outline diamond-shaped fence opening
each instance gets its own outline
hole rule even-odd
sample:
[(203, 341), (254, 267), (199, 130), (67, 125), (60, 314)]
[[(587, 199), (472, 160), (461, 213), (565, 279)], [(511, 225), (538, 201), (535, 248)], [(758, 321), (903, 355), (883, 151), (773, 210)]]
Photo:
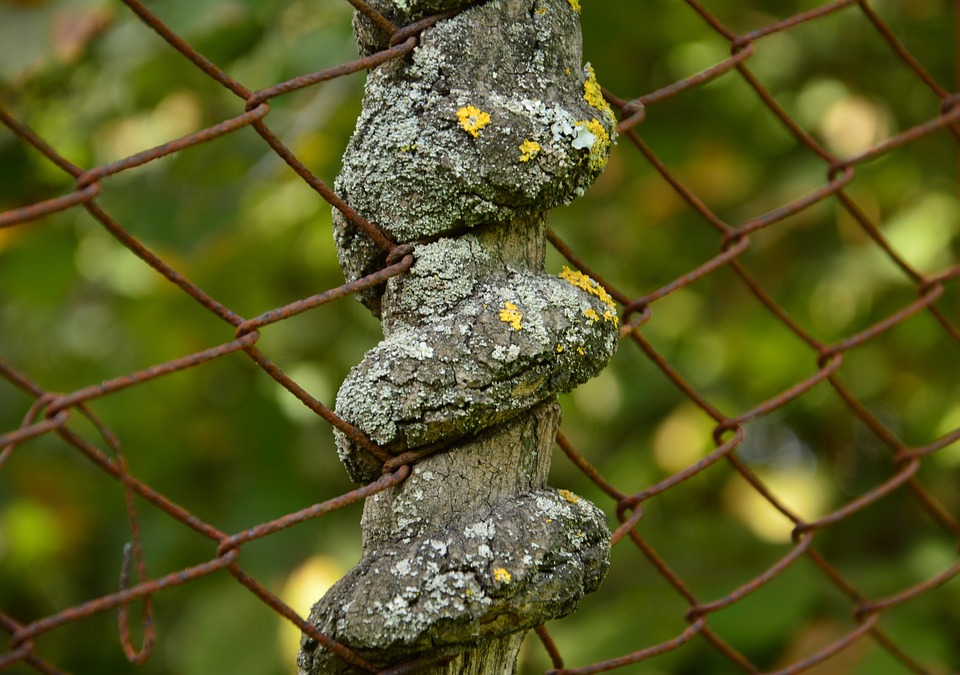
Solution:
[[(619, 119), (619, 143), (604, 173), (584, 198), (551, 214), (547, 267), (574, 266), (603, 284), (621, 309), (621, 345), (607, 371), (561, 399), (565, 413), (550, 480), (600, 504), (612, 523), (612, 565), (604, 585), (571, 616), (536, 630), (521, 649), (519, 672), (693, 672), (944, 673), (960, 669), (957, 573), (960, 358), (958, 228), (954, 9), (936, 0), (737, 3), (662, 0), (650, 3), (583, 3), (584, 51)], [(378, 17), (364, 2), (146, 5), (122, 3), (11, 3), (0, 9), (0, 197), (0, 625), (11, 638), (0, 665), (16, 672), (290, 672), (301, 629), (325, 645), (330, 640), (304, 619), (309, 607), (358, 555), (361, 500), (405, 480), (409, 463), (358, 489), (342, 473), (330, 428), (360, 434), (331, 410), (339, 381), (380, 337), (376, 323), (350, 296), (409, 270), (417, 256), (358, 217), (358, 226), (390, 255), (383, 270), (344, 286), (332, 241), (330, 207), (352, 212), (330, 186), (358, 110), (363, 70), (410, 54), (437, 16), (395, 33), (391, 48), (357, 60), (349, 33), (351, 6)], [(342, 658), (370, 665), (340, 645)]]

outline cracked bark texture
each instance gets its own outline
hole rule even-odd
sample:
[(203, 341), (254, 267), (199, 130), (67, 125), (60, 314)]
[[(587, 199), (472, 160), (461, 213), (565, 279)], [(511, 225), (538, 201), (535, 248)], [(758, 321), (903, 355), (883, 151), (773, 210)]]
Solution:
[[(425, 30), (411, 56), (376, 67), (368, 75), (361, 115), (345, 153), (336, 189), (354, 208), (399, 243), (413, 243), (415, 262), (410, 271), (359, 297), (382, 320), (384, 339), (349, 373), (338, 394), (336, 412), (393, 455), (420, 448), (442, 448), (417, 462), (405, 483), (366, 500), (362, 521), (363, 551), (360, 562), (315, 605), (309, 618), (319, 629), (381, 669), (420, 657), (428, 662), (417, 673), (512, 673), (524, 631), (573, 611), (581, 598), (598, 587), (608, 566), (609, 533), (603, 513), (578, 495), (546, 487), (551, 450), (561, 416), (555, 397), (599, 373), (617, 347), (617, 307), (603, 289), (579, 272), (544, 273), (546, 211), (582, 194), (604, 167), (614, 133), (614, 121), (590, 69), (582, 63), (579, 18), (570, 0), (487, 0)], [(335, 237), (345, 277), (355, 279), (384, 266), (383, 252), (335, 210)], [(378, 0), (372, 4), (398, 25), (464, 4), (453, 0)], [(338, 431), (339, 455), (352, 479), (366, 484), (381, 475), (381, 462)], [(305, 636), (298, 661), (301, 675), (360, 672)], [(384, 49), (389, 39), (359, 14), (353, 24), (361, 53)]]

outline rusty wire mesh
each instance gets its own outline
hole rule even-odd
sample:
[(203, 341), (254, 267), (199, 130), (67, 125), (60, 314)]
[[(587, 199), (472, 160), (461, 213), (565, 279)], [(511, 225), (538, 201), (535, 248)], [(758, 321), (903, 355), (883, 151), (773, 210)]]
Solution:
[[(665, 639), (633, 633), (629, 652), (617, 651), (588, 664), (564, 662), (565, 642), (578, 638), (577, 616), (558, 623), (555, 640), (545, 627), (537, 631), (556, 672), (591, 673), (641, 664), (656, 673), (665, 655), (698, 646), (710, 655), (699, 672), (845, 672), (845, 656), (868, 648), (882, 654), (894, 672), (938, 672), (960, 669), (960, 652), (930, 654), (888, 628), (905, 605), (949, 592), (944, 586), (960, 572), (956, 552), (939, 570), (914, 579), (889, 573), (898, 585), (880, 594), (847, 563), (834, 561), (837, 540), (858, 547), (858, 527), (844, 527), (867, 510), (885, 509), (898, 547), (912, 547), (911, 531), (922, 521), (955, 549), (959, 532), (957, 491), (946, 488), (958, 478), (949, 462), (927, 467), (960, 439), (957, 420), (933, 433), (902, 433), (876, 405), (845, 380), (858, 351), (879, 343), (920, 316), (936, 327), (921, 349), (939, 354), (944, 378), (959, 381), (956, 279), (960, 272), (955, 252), (939, 258), (938, 268), (922, 271), (889, 241), (879, 221), (852, 196), (851, 188), (866, 165), (930, 138), (951, 146), (960, 136), (960, 107), (948, 88), (928, 73), (866, 0), (835, 0), (738, 33), (698, 0), (677, 0), (690, 22), (705, 22), (729, 47), (730, 57), (649, 93), (604, 91), (619, 116), (620, 154), (642, 159), (643, 171), (661, 176), (654, 198), (673, 202), (715, 245), (715, 253), (673, 277), (650, 279), (641, 272), (606, 274), (616, 260), (582, 260), (555, 232), (548, 235), (556, 251), (604, 285), (623, 308), (621, 354), (632, 353), (610, 367), (624, 369), (624, 377), (658, 379), (710, 421), (713, 449), (666, 473), (620, 471), (589, 443), (590, 434), (569, 430), (558, 437), (559, 448), (594, 486), (597, 502), (616, 518), (613, 576), (648, 584), (657, 576), (673, 590), (679, 605), (648, 608), (662, 616), (664, 625), (688, 624)], [(243, 547), (330, 513), (405, 480), (411, 457), (391, 460), (379, 481), (262, 522), (225, 531), (130, 471), (120, 440), (94, 409), (108, 408), (116, 394), (183, 370), (199, 369), (230, 354), (243, 354), (323, 420), (380, 451), (268, 358), (257, 342), (277, 324), (405, 272), (416, 261), (416, 248), (397, 246), (340, 200), (273, 132), (267, 122), (272, 99), (409, 54), (416, 46), (418, 33), (442, 16), (395, 28), (360, 0), (349, 2), (394, 34), (389, 50), (254, 91), (239, 83), (198, 51), (138, 0), (123, 0), (126, 7), (170, 45), (169, 59), (185, 58), (237, 98), (235, 117), (99, 167), (82, 168), (41, 139), (10, 107), (0, 107), (0, 119), (11, 133), (75, 181), (73, 190), (0, 212), (0, 228), (44, 228), (44, 216), (82, 208), (119, 242), (233, 331), (228, 341), (64, 393), (53, 392), (12, 363), (0, 358), (0, 377), (17, 389), (22, 424), (0, 434), (0, 470), (31, 450), (36, 439), (55, 436), (122, 488), (131, 540), (122, 557), (120, 590), (90, 588), (87, 601), (44, 615), (20, 615), (0, 607), (0, 624), (11, 638), (0, 665), (47, 673), (62, 672), (44, 655), (43, 636), (109, 611), (119, 611), (120, 641), (129, 661), (143, 663), (154, 648), (154, 602), (179, 586), (189, 587), (210, 574), (229, 574), (264, 604), (352, 663), (374, 670), (362, 659), (318, 632), (238, 562)], [(213, 143), (248, 126), (320, 196), (339, 209), (390, 254), (387, 267), (374, 275), (246, 317), (227, 307), (154, 252), (100, 204), (114, 187), (105, 179), (201, 144)], [(838, 156), (793, 117), (752, 68), (770, 37), (812, 27), (840, 15), (881, 39), (893, 60), (940, 103), (926, 118), (851, 155)], [(655, 150), (655, 132), (646, 131), (659, 106), (699, 94), (720, 78), (735, 78), (789, 133), (798, 148), (816, 161), (821, 182), (800, 196), (769, 195), (767, 212), (730, 222), (716, 213)], [(673, 296), (724, 273), (742, 291), (734, 301), (781, 325), (801, 347), (780, 356), (801, 362), (806, 376), (757, 387), (764, 395), (737, 409), (726, 395), (711, 396), (693, 382), (698, 378), (676, 365), (670, 342), (648, 336), (659, 311)], [(828, 340), (778, 303), (772, 281), (751, 271), (749, 252), (759, 238), (779, 230), (826, 238), (820, 230), (797, 228), (797, 217), (813, 212), (818, 223), (841, 220), (857, 234), (858, 255), (883, 257), (915, 297), (893, 292), (866, 326)], [(836, 430), (835, 419), (857, 426), (879, 447), (870, 478), (813, 519), (787, 502), (745, 451), (749, 438), (769, 432), (762, 420), (790, 415), (796, 402), (814, 395), (834, 401), (803, 423)], [(690, 571), (689, 558), (712, 559), (716, 550), (683, 550), (682, 544), (647, 536), (648, 518), (658, 518), (679, 500), (694, 501), (703, 477), (734, 476), (792, 529), (792, 542), (770, 547), (770, 558), (724, 571), (722, 594)], [(725, 618), (753, 602), (739, 635), (776, 619), (779, 599), (764, 592), (793, 583), (800, 569), (832, 600), (804, 626), (789, 626), (778, 654), (749, 655)], [(147, 571), (139, 514), (143, 501), (213, 543), (208, 557), (178, 569)], [(931, 618), (943, 644), (960, 644), (960, 622), (956, 614)], [(636, 444), (623, 450), (635, 465), (648, 464), (649, 448)], [(788, 642), (788, 635), (830, 626), (806, 642)], [(728, 533), (716, 533), (715, 549), (737, 545)], [(590, 621), (603, 620), (607, 598), (589, 613)], [(641, 232), (649, 223), (619, 223), (621, 230)], [(919, 511), (920, 518), (897, 521), (896, 513)], [(953, 166), (938, 167), (946, 180), (955, 181)], [(688, 233), (678, 233), (673, 245), (685, 247)], [(712, 320), (704, 308), (693, 324)], [(722, 308), (728, 300), (707, 296)], [(609, 628), (629, 633), (629, 625)]]

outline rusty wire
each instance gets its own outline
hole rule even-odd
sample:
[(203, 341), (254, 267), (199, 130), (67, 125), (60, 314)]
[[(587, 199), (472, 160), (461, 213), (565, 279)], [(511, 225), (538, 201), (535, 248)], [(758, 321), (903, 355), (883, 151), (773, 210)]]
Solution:
[[(570, 263), (602, 284), (622, 307), (624, 350), (631, 344), (685, 397), (714, 421), (714, 450), (686, 468), (649, 485), (618, 486), (617, 476), (605, 476), (561, 432), (557, 443), (576, 468), (606, 495), (620, 523), (611, 540), (618, 546), (634, 545), (639, 554), (687, 603), (687, 628), (667, 641), (649, 645), (638, 635), (636, 650), (587, 665), (565, 667), (562, 643), (556, 643), (544, 626), (537, 630), (556, 673), (597, 673), (651, 660), (700, 638), (738, 671), (761, 673), (762, 669), (711, 625), (710, 618), (776, 580), (801, 560), (814, 564), (823, 579), (847, 598), (854, 626), (836, 641), (773, 672), (787, 674), (809, 670), (866, 638), (911, 672), (929, 672), (922, 655), (897, 642), (881, 624), (884, 613), (921, 595), (930, 593), (960, 574), (960, 562), (883, 598), (864, 595), (817, 547), (817, 534), (894, 494), (907, 495), (955, 540), (960, 537), (960, 521), (917, 477), (924, 460), (960, 440), (960, 427), (923, 446), (910, 446), (870, 410), (839, 377), (848, 354), (921, 312), (935, 318), (947, 343), (960, 344), (960, 327), (940, 301), (947, 287), (960, 276), (958, 263), (929, 275), (912, 268), (847, 191), (861, 165), (939, 131), (960, 138), (960, 106), (956, 95), (936, 82), (865, 0), (835, 0), (740, 35), (726, 26), (698, 0), (684, 0), (693, 18), (707, 23), (729, 46), (731, 56), (700, 72), (646, 94), (603, 92), (619, 116), (623, 151), (637, 150), (698, 219), (717, 233), (717, 254), (681, 275), (639, 295), (613, 285), (552, 231), (549, 241)], [(43, 673), (61, 672), (35, 646), (36, 637), (107, 610), (118, 610), (122, 647), (130, 662), (147, 660), (155, 642), (151, 599), (165, 590), (225, 570), (267, 606), (347, 661), (371, 672), (374, 666), (314, 628), (238, 564), (239, 551), (246, 544), (354, 503), (403, 481), (423, 451), (392, 458), (272, 363), (258, 347), (261, 329), (404, 273), (415, 263), (415, 248), (398, 246), (341, 199), (280, 141), (267, 124), (272, 98), (406, 56), (416, 47), (418, 33), (450, 13), (426, 18), (409, 27), (396, 26), (362, 0), (347, 1), (392, 37), (384, 51), (254, 91), (244, 86), (196, 50), (139, 0), (123, 0), (125, 5), (181, 55), (238, 98), (236, 117), (105, 165), (84, 169), (70, 162), (7, 109), (0, 107), (0, 123), (75, 180), (71, 192), (0, 213), (0, 227), (43, 227), (43, 216), (82, 207), (122, 244), (231, 329), (232, 340), (67, 393), (52, 393), (0, 357), (0, 376), (32, 399), (18, 428), (0, 432), (0, 469), (25, 442), (50, 433), (58, 436), (122, 487), (132, 540), (124, 552), (119, 589), (41, 618), (19, 619), (0, 609), (0, 626), (10, 637), (9, 649), (0, 655), (0, 670), (17, 663)], [(389, 254), (385, 268), (364, 278), (247, 318), (226, 307), (146, 246), (99, 205), (103, 179), (249, 127), (314, 190)], [(131, 387), (241, 352), (323, 419), (387, 462), (382, 477), (374, 483), (237, 532), (223, 532), (129, 472), (118, 438), (86, 405)], [(903, 64), (943, 105), (927, 120), (850, 157), (836, 157), (791, 117), (750, 68), (758, 44), (768, 37), (840, 12), (857, 12)], [(643, 139), (644, 123), (656, 105), (722, 77), (739, 77), (802, 145), (822, 161), (824, 184), (807, 194), (739, 224), (727, 223), (681, 180)], [(753, 235), (831, 198), (839, 204), (873, 243), (915, 285), (917, 298), (863, 330), (828, 344), (822, 341), (787, 313), (742, 262)], [(658, 301), (724, 268), (732, 272), (770, 315), (808, 347), (811, 374), (745, 411), (727, 414), (689, 382), (643, 333)], [(645, 503), (723, 462), (793, 525), (793, 545), (775, 563), (718, 598), (703, 599), (644, 536)], [(787, 506), (737, 453), (751, 422), (780, 409), (817, 386), (830, 386), (851, 416), (861, 421), (893, 454), (887, 478), (816, 521), (807, 520)], [(145, 565), (135, 495), (215, 544), (216, 556), (192, 566), (151, 578)], [(139, 648), (128, 630), (130, 602), (143, 599)], [(77, 414), (92, 423), (101, 438), (94, 443), (70, 427)], [(392, 672), (416, 671), (417, 663), (397, 665)]]

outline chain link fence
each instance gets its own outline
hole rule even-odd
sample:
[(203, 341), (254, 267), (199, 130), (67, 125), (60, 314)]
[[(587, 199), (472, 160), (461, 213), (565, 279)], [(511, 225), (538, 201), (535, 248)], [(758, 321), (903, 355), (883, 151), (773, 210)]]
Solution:
[[(780, 16), (694, 0), (664, 0), (649, 10), (674, 28), (694, 27), (699, 37), (665, 61), (690, 73), (630, 62), (643, 49), (625, 44), (616, 69), (594, 62), (606, 98), (618, 113), (620, 142), (606, 174), (590, 194), (554, 220), (552, 261), (563, 259), (601, 283), (622, 308), (621, 347), (608, 372), (563, 402), (569, 418), (559, 436), (555, 478), (594, 500), (612, 516), (614, 560), (606, 586), (573, 616), (538, 630), (521, 654), (522, 672), (555, 672), (955, 672), (960, 666), (957, 574), (960, 357), (955, 142), (960, 135), (958, 100), (867, 0), (804, 4)], [(143, 665), (166, 640), (158, 606), (175, 604), (210, 577), (230, 577), (260, 602), (244, 611), (275, 613), (360, 668), (369, 664), (304, 621), (306, 607), (292, 608), (277, 589), (277, 577), (292, 561), (272, 559), (257, 542), (279, 540), (288, 529), (321, 528), (350, 506), (405, 479), (414, 456), (393, 460), (381, 480), (354, 490), (324, 477), (329, 497), (246, 523), (237, 514), (218, 523), (182, 484), (214, 484), (218, 471), (200, 458), (192, 476), (170, 476), (137, 454), (137, 405), (148, 405), (175, 428), (186, 411), (157, 385), (186, 371), (227, 397), (215, 364), (246, 358), (312, 414), (370, 447), (371, 443), (334, 413), (319, 391), (272, 360), (270, 332), (322, 311), (327, 325), (355, 311), (348, 296), (402, 274), (414, 264), (417, 250), (396, 246), (332, 191), (270, 125), (270, 108), (286, 97), (411, 54), (420, 33), (445, 15), (397, 28), (360, 0), (349, 3), (394, 35), (388, 50), (254, 90), (235, 79), (165, 21), (163, 7), (122, 0), (137, 19), (136, 40), (164, 39), (164, 59), (191, 63), (190, 88), (213, 80), (234, 97), (227, 104), (209, 93), (222, 121), (90, 169), (70, 161), (70, 151), (35, 134), (13, 95), (0, 109), (5, 148), (44, 158), (0, 215), (0, 262), (13, 265), (25, 289), (58, 269), (16, 266), (15, 232), (26, 230), (40, 248), (60, 246), (57, 215), (84, 213), (111, 237), (203, 310), (176, 309), (230, 337), (215, 344), (197, 345), (199, 334), (172, 336), (167, 327), (184, 325), (141, 302), (133, 320), (153, 322), (177, 355), (61, 391), (61, 382), (42, 381), (5, 353), (11, 335), (32, 321), (22, 313), (4, 315), (0, 343), (3, 430), (0, 434), (0, 497), (9, 506), (44, 483), (54, 502), (62, 480), (45, 475), (50, 455), (69, 452), (75, 479), (122, 492), (129, 542), (115, 560), (118, 588), (76, 579), (85, 600), (43, 609), (66, 595), (50, 592), (40, 604), (17, 592), (19, 578), (5, 577), (0, 625), (10, 636), (0, 667), (53, 674), (78, 660), (53, 636), (83, 627), (83, 644), (113, 640), (101, 616), (117, 612), (122, 650), (129, 662)], [(281, 303), (263, 303), (255, 260), (242, 273), (250, 294), (230, 292), (216, 277), (189, 279), (190, 255), (138, 233), (138, 219), (111, 213), (111, 194), (129, 189), (120, 178), (162, 160), (253, 133), (316, 194), (392, 253), (384, 270), (354, 282)], [(885, 60), (876, 90), (857, 98), (830, 78), (835, 62), (793, 76), (811, 84), (797, 93), (782, 84), (770, 64), (790, 72), (790, 49), (813, 51), (838, 32), (850, 43), (847, 66), (856, 78), (858, 62)], [(231, 475), (247, 473), (234, 499), (256, 501), (258, 480), (283, 482), (290, 439), (264, 432), (262, 452), (277, 472), (235, 460)], [(186, 528), (206, 541), (180, 566), (147, 569), (152, 547), (169, 548), (172, 527)], [(644, 7), (603, 9), (584, 3), (583, 21), (644, 22)], [(913, 3), (940, 31), (954, 21), (945, 2)], [(659, 142), (677, 124), (699, 140), (695, 150)], [(636, 218), (625, 222), (602, 205), (618, 191)], [(358, 336), (345, 329), (329, 335), (322, 349), (349, 349)], [(52, 195), (48, 188), (58, 171), (73, 187)], [(728, 103), (750, 132), (727, 128)], [(164, 452), (190, 455), (191, 448), (160, 445)], [(110, 27), (93, 22), (91, 42)], [(70, 536), (96, 538), (98, 530), (82, 529)], [(801, 168), (786, 177), (776, 173), (786, 164)], [(234, 643), (232, 650), (257, 651), (258, 645)], [(216, 298), (238, 297), (239, 311)], [(204, 238), (198, 223), (184, 238)], [(922, 33), (910, 43), (925, 51)]]

